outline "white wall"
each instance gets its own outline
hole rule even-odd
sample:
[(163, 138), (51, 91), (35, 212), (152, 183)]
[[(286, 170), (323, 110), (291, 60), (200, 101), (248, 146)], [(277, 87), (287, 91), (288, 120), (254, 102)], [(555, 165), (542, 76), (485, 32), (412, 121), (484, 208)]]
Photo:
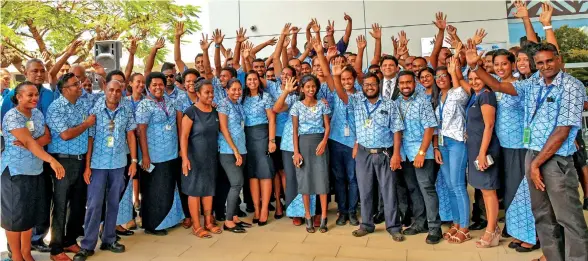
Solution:
[[(367, 53), (365, 57), (371, 59), (373, 52), (373, 39), (369, 34), (372, 23), (379, 23), (383, 28), (382, 53), (393, 53), (390, 37), (405, 29), (410, 40), (409, 45), (410, 54), (421, 55), (421, 37), (433, 37), (437, 32), (437, 28), (432, 24), (436, 11), (443, 11), (447, 16), (448, 23), (454, 25), (458, 30), (458, 35), (464, 40), (472, 36), (477, 28), (484, 28), (488, 34), (484, 41), (485, 43), (508, 42), (508, 30), (506, 18), (506, 4), (502, 1), (415, 1), (411, 2), (387, 1), (287, 1), (212, 0), (208, 3), (210, 24), (209, 32), (218, 27), (226, 34), (224, 46), (234, 48), (235, 31), (240, 25), (248, 30), (247, 35), (253, 43), (257, 44), (269, 39), (273, 36), (278, 36), (285, 23), (290, 21), (293, 25), (304, 28), (298, 38), (298, 46), (301, 51), (306, 40), (303, 32), (311, 18), (317, 18), (323, 30), (326, 28), (328, 19), (335, 20), (335, 37), (337, 41), (343, 34), (346, 26), (342, 13), (347, 12), (353, 19), (353, 31), (348, 51), (357, 52), (355, 41), (356, 37), (361, 34), (365, 35), (368, 42)], [(257, 57), (265, 57), (271, 54), (273, 48), (266, 48)], [(249, 29), (253, 25), (257, 26), (257, 31), (253, 32)]]

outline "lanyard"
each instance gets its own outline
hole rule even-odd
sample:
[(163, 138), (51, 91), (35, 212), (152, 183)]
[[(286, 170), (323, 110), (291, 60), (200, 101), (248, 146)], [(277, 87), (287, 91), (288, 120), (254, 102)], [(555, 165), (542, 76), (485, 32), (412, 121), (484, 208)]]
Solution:
[[(472, 96), (468, 102), (465, 112), (466, 117), (465, 118), (465, 124), (467, 128), (468, 115), (468, 112), (471, 107), (477, 102), (478, 97), (474, 91), (472, 95)], [(480, 90), (483, 91), (485, 90)]]
[[(543, 85), (541, 85), (539, 90), (538, 95), (536, 99), (535, 110), (532, 115), (530, 120), (529, 125), (532, 123), (539, 110), (541, 106), (545, 101), (555, 85), (553, 84), (549, 86), (548, 85), (545, 95), (542, 96), (541, 94), (543, 91)], [(561, 72), (560, 83), (561, 84), (563, 84), (563, 72)]]
[(139, 102), (142, 101), (143, 97), (142, 95), (138, 102), (135, 102), (132, 96), (131, 95), (130, 100), (132, 105), (133, 111), (134, 113), (136, 110), (136, 108)]
[(114, 130), (114, 123), (116, 116), (120, 110), (116, 109), (113, 115), (111, 117), (111, 115), (108, 108), (105, 108), (106, 113), (110, 121), (109, 122), (109, 128), (110, 132), (113, 132)]
[(365, 100), (364, 103), (366, 110), (368, 118), (369, 119), (371, 119), (371, 114), (375, 111), (376, 111), (380, 104), (381, 104), (381, 100), (378, 100), (376, 103), (374, 108), (370, 111), (368, 105), (368, 100)]
[(159, 108), (163, 110), (166, 115), (167, 118), (169, 118), (169, 112), (168, 112), (165, 100), (164, 98), (163, 101), (161, 103), (155, 100), (154, 100), (156, 104)]
[(403, 121), (405, 120), (406, 116), (406, 115), (411, 107), (412, 101), (413, 100), (410, 100), (413, 97), (409, 97), (409, 100), (403, 100), (405, 99), (401, 98), (402, 100), (401, 105), (403, 104), (407, 104), (405, 106), (401, 106), (401, 116)]
[(439, 101), (438, 105), (439, 111), (439, 121), (441, 124), (441, 128), (442, 130), (443, 122), (443, 113), (444, 107), (447, 101), (447, 99), (449, 94), (448, 93), (445, 102), (442, 102), (442, 96), (440, 93), (439, 97)]
[(240, 117), (240, 121), (243, 121), (244, 119), (244, 112), (240, 106), (236, 105), (229, 99), (229, 103), (230, 103), (234, 111), (238, 112)]

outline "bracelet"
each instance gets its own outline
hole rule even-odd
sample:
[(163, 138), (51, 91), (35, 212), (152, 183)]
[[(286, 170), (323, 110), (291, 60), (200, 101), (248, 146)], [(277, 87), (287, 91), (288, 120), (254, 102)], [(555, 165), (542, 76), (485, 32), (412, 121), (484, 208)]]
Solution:
[(276, 142), (275, 137), (274, 139), (270, 139), (270, 142), (275, 143)]
[(439, 147), (434, 147), (433, 146), (434, 150), (439, 150)]
[(133, 162), (131, 163), (138, 163), (138, 161), (139, 160), (135, 159), (130, 160)]
[(469, 67), (470, 71), (473, 72), (477, 71), (479, 69), (479, 65), (477, 63), (476, 66), (473, 68)]
[(215, 48), (220, 48), (220, 44), (215, 44)]
[(551, 25), (547, 26), (544, 26), (543, 28), (544, 30), (553, 29), (553, 26)]

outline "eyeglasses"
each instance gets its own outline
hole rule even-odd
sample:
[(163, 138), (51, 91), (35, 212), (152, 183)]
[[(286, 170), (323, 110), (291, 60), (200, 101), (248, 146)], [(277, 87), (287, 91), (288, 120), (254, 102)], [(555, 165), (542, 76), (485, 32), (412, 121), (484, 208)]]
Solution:
[(81, 81), (78, 81), (73, 84), (62, 87), (64, 88), (77, 87), (81, 86), (82, 82), (81, 84)]
[(363, 86), (366, 87), (376, 87), (379, 85), (376, 83), (368, 83), (370, 84), (364, 83)]
[(433, 75), (429, 74), (428, 75), (424, 75), (418, 78), (423, 79), (432, 79), (433, 77)]
[(438, 75), (434, 78), (436, 79), (445, 78), (449, 76), (446, 74), (441, 74), (439, 75)]

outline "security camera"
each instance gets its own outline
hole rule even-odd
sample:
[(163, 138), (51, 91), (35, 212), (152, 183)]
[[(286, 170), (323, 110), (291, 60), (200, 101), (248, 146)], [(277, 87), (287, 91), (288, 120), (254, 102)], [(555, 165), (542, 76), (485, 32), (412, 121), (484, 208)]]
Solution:
[(257, 27), (254, 25), (250, 27), (250, 30), (254, 32), (257, 31)]

